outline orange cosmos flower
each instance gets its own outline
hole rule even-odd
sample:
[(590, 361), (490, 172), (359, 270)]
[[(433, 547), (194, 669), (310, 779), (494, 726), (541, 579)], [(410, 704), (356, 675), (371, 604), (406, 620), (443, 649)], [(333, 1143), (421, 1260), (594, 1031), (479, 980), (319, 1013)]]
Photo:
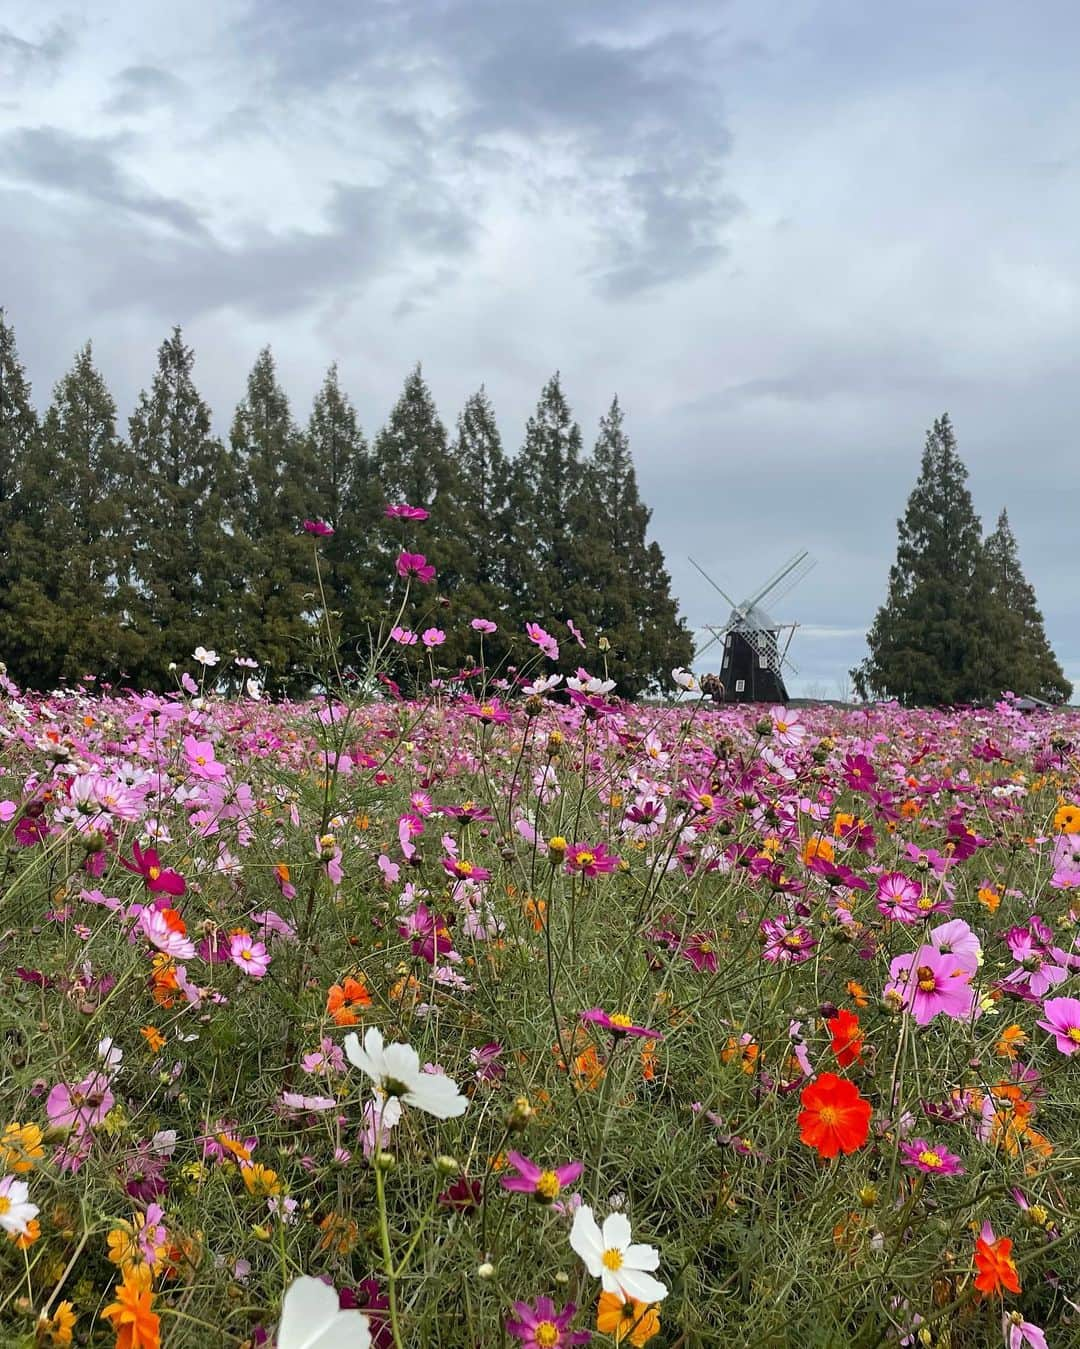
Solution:
[(115, 1289), (116, 1300), (104, 1309), (102, 1315), (111, 1322), (116, 1335), (116, 1349), (160, 1349), (160, 1332), (159, 1317), (152, 1309), (154, 1295), (151, 1289), (151, 1275), (148, 1265), (129, 1268), (125, 1273), (123, 1280)]
[(1056, 811), (1053, 822), (1055, 831), (1066, 834), (1073, 834), (1080, 833), (1080, 807), (1074, 804), (1064, 803)]
[(603, 1292), (600, 1296), (597, 1311), (596, 1327), (599, 1332), (611, 1336), (618, 1345), (625, 1340), (633, 1347), (643, 1346), (660, 1331), (659, 1304), (649, 1304), (633, 1299), (623, 1300), (618, 1294)]
[(835, 858), (835, 849), (829, 840), (823, 837), (814, 836), (807, 840), (802, 853), (802, 859), (806, 864), (818, 858), (826, 862), (833, 862)]
[(1018, 1295), (1021, 1291), (1017, 1268), (1011, 1254), (1013, 1242), (1007, 1237), (996, 1238), (989, 1223), (984, 1223), (976, 1243), (974, 1262), (977, 1273), (974, 1283), (981, 1296), (985, 1297), (1000, 1294), (1004, 1289)]
[(847, 1009), (842, 1009), (834, 1016), (827, 1019), (826, 1024), (832, 1036), (831, 1048), (840, 1066), (847, 1067), (857, 1062), (862, 1063), (863, 1037), (857, 1015)]
[(863, 1009), (869, 1005), (869, 996), (866, 989), (859, 983), (854, 980), (848, 980), (845, 986), (846, 991), (853, 1000), (856, 1006)]
[(1010, 1060), (1016, 1059), (1019, 1048), (1027, 1043), (1027, 1035), (1018, 1024), (1013, 1023), (1002, 1031), (995, 1045), (995, 1052), (998, 1056)]
[(833, 1158), (841, 1151), (848, 1155), (864, 1146), (868, 1138), (872, 1106), (849, 1081), (826, 1071), (801, 1090), (800, 1098), (803, 1108), (798, 1117), (801, 1141), (816, 1150), (821, 1158)]

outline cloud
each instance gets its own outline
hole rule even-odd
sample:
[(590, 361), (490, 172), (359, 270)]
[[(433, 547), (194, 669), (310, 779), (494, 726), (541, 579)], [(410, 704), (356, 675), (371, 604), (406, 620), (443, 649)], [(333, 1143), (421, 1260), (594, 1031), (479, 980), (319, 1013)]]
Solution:
[(36, 41), (21, 36), (0, 24), (0, 84), (15, 86), (29, 79), (39, 80), (52, 77), (76, 44), (71, 29), (57, 22), (46, 31), (45, 35)]
[(172, 73), (152, 65), (127, 66), (112, 78), (113, 92), (103, 105), (103, 111), (108, 115), (119, 117), (138, 116), (159, 106), (177, 104), (186, 92), (185, 83)]
[(198, 235), (203, 228), (195, 211), (184, 201), (167, 198), (140, 186), (118, 163), (117, 155), (123, 143), (121, 139), (77, 135), (54, 126), (19, 127), (0, 136), (0, 173), (11, 181), (114, 208), (172, 228), (184, 234)]

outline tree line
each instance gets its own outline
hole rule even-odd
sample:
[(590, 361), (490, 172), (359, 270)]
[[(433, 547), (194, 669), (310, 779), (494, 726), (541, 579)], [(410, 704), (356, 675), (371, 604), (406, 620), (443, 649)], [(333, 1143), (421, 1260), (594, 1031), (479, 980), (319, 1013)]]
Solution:
[[(662, 551), (647, 535), (651, 513), (641, 499), (618, 398), (602, 418), (593, 450), (587, 454), (557, 373), (545, 384), (516, 455), (505, 452), (490, 398), (482, 387), (467, 400), (452, 435), (441, 420), (419, 366), (409, 374), (387, 424), (369, 441), (332, 365), (303, 428), (295, 422), (269, 347), (259, 353), (225, 440), (214, 433), (210, 411), (193, 382), (194, 355), (178, 326), (161, 344), (153, 379), (120, 433), (116, 406), (87, 344), (57, 384), (45, 416), (37, 417), (11, 326), (0, 309), (0, 658), (23, 685), (46, 690), (91, 674), (140, 689), (168, 687), (170, 662), (185, 662), (199, 644), (258, 661), (267, 689), (297, 696), (319, 677), (315, 653), (320, 611), (332, 613), (346, 664), (363, 669), (376, 631), (401, 594), (393, 563), (401, 548), (423, 553), (437, 568), (436, 587), (415, 587), (400, 624), (439, 627), (446, 639), (433, 654), (441, 668), (466, 668), (479, 655), (471, 618), (490, 618), (500, 629), (484, 638), (487, 664), (513, 662), (511, 642), (529, 621), (578, 627), (589, 641), (591, 660), (602, 636), (610, 673), (628, 696), (647, 690), (692, 658), (692, 639), (677, 610)], [(403, 526), (384, 517), (387, 503), (423, 508), (429, 518)], [(304, 519), (326, 521), (335, 531), (320, 540), (319, 579)]]
[(958, 454), (954, 431), (947, 413), (935, 421), (926, 438), (919, 476), (898, 526), (897, 558), (889, 573), (887, 595), (867, 636), (868, 656), (851, 674), (859, 697), (893, 697), (905, 705), (981, 703), (1007, 690), (1059, 704), (1070, 697), (1073, 689), (1048, 642), (1034, 590), (1022, 571), (1017, 542), (1003, 508), (993, 532), (985, 538), (967, 486), (967, 471)]

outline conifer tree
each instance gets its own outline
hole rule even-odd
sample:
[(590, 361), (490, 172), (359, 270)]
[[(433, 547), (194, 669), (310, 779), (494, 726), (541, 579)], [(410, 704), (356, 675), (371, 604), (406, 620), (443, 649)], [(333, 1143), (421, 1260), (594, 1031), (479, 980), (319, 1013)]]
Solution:
[(897, 559), (890, 570), (887, 597), (867, 636), (869, 655), (851, 674), (860, 696), (889, 696), (906, 705), (971, 703), (1000, 693), (993, 633), (995, 608), (979, 519), (975, 513), (948, 414), (936, 420), (926, 439), (919, 477), (898, 527)]
[(508, 509), (510, 466), (505, 455), (490, 398), (483, 386), (466, 401), (458, 418), (456, 438), (452, 450), (455, 469), (455, 496), (450, 509), (460, 532), (468, 538), (470, 548), (460, 564), (462, 570), (455, 593), (451, 596), (454, 621), (443, 656), (446, 664), (463, 664), (475, 647), (467, 624), (472, 617), (490, 618), (500, 624), (499, 633), (488, 636), (483, 646), (488, 667), (498, 664), (508, 652), (509, 629), (520, 626), (520, 615), (512, 615), (508, 578), (518, 561)]
[(997, 611), (994, 633), (999, 658), (1001, 687), (1022, 694), (1030, 694), (1054, 703), (1066, 701), (1073, 690), (1048, 642), (1034, 589), (1027, 580), (1021, 567), (1017, 542), (1009, 522), (1006, 509), (1002, 509), (995, 529), (986, 539), (985, 548), (993, 597)]
[(30, 387), (17, 354), (14, 331), (0, 308), (0, 661), (6, 662), (10, 675), (20, 681), (28, 680), (31, 653), (14, 618), (12, 589), (34, 564), (25, 519), (27, 504), (23, 487), (28, 464), (35, 452), (38, 434), (37, 418), (30, 400)]
[(24, 488), (29, 507), (25, 516), (34, 563), (13, 591), (17, 620), (32, 649), (33, 683), (46, 687), (90, 673), (127, 683), (143, 662), (144, 642), (136, 628), (133, 558), (139, 504), (126, 493), (131, 480), (126, 451), (116, 432), (116, 408), (103, 379), (94, 366), (89, 342), (77, 355), (73, 368), (58, 382), (41, 430), (37, 451), (27, 466)]
[(187, 660), (197, 644), (212, 646), (223, 639), (221, 580), (228, 541), (224, 528), (224, 479), (228, 471), (223, 445), (212, 433), (210, 410), (195, 388), (192, 376), (194, 353), (185, 345), (179, 326), (159, 346), (156, 371), (149, 394), (143, 391), (129, 420), (130, 465), (139, 502), (139, 532), (134, 554), (137, 614), (147, 645), (144, 679), (160, 687), (169, 662)]
[(303, 531), (303, 519), (320, 517), (327, 513), (314, 478), (309, 442), (294, 427), (286, 395), (278, 383), (271, 349), (263, 348), (248, 378), (246, 395), (237, 408), (230, 435), (230, 541), (226, 553), (227, 594), (222, 598), (233, 616), (231, 649), (260, 662), (261, 677), (270, 690), (299, 694), (310, 686), (311, 641), (317, 604), (308, 536)]
[(321, 518), (335, 530), (319, 547), (326, 563), (321, 568), (323, 595), (329, 609), (338, 616), (336, 631), (340, 633), (344, 606), (365, 611), (371, 608), (371, 583), (368, 542), (374, 520), (372, 499), (377, 493), (372, 486), (370, 454), (353, 405), (341, 388), (336, 364), (332, 364), (315, 398), (306, 433), (307, 451), (314, 490), (312, 499), (321, 502)]
[(647, 538), (651, 512), (641, 501), (621, 408), (616, 397), (602, 420), (591, 463), (591, 481), (594, 493), (590, 534), (597, 608), (591, 617), (611, 643), (610, 668), (622, 691), (631, 697), (652, 685), (667, 683), (672, 667), (691, 664), (693, 652), (692, 637), (679, 617), (661, 550)]

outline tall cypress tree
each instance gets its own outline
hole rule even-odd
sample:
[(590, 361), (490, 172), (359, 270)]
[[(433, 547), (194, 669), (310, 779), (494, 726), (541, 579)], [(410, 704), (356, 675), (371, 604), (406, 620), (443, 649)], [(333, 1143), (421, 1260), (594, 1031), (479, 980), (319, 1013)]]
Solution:
[(167, 664), (186, 660), (197, 644), (213, 646), (223, 641), (220, 581), (228, 540), (224, 531), (222, 486), (228, 470), (221, 441), (212, 433), (210, 410), (195, 388), (192, 376), (194, 354), (185, 344), (179, 326), (159, 346), (156, 371), (150, 392), (142, 392), (129, 422), (130, 464), (139, 498), (139, 535), (133, 556), (139, 624), (148, 642), (143, 677), (160, 687)]
[(30, 387), (17, 354), (14, 332), (0, 308), (0, 659), (6, 663), (12, 676), (20, 681), (29, 680), (29, 653), (14, 616), (12, 588), (26, 571), (35, 565), (25, 521), (26, 502), (23, 489), (27, 466), (35, 452), (38, 435), (37, 418), (30, 400)]
[(511, 597), (508, 583), (521, 543), (515, 544), (509, 512), (509, 486), (510, 466), (505, 455), (490, 398), (483, 386), (467, 400), (458, 418), (456, 436), (452, 451), (455, 468), (455, 498), (450, 511), (460, 533), (468, 539), (468, 549), (462, 558), (459, 584), (451, 597), (454, 619), (444, 656), (447, 663), (464, 663), (474, 647), (467, 624), (472, 617), (489, 617), (500, 623), (499, 633), (488, 637), (483, 645), (489, 665), (497, 664), (508, 652), (509, 629), (520, 624), (520, 617), (511, 613)]
[(1029, 693), (1055, 703), (1065, 701), (1070, 697), (1072, 689), (1048, 641), (1034, 589), (1027, 580), (1021, 567), (1017, 542), (1009, 522), (1006, 509), (1002, 509), (995, 529), (986, 539), (985, 548), (993, 596), (997, 610), (994, 636), (1000, 661), (1002, 686), (1018, 693)]
[(968, 703), (999, 694), (994, 636), (995, 607), (980, 525), (966, 484), (967, 472), (957, 453), (955, 437), (947, 414), (941, 416), (927, 435), (919, 477), (898, 527), (897, 558), (890, 571), (887, 597), (866, 637), (870, 655), (851, 674), (860, 696), (885, 695), (909, 705)]
[(356, 619), (371, 608), (371, 583), (368, 541), (375, 520), (374, 489), (369, 451), (353, 405), (340, 386), (337, 365), (332, 364), (314, 401), (306, 435), (314, 489), (313, 500), (320, 502), (320, 515), (336, 532), (319, 545), (326, 562), (322, 570), (323, 593), (330, 610), (339, 615), (337, 632), (343, 633), (347, 646), (352, 644)]
[(288, 399), (278, 383), (271, 349), (263, 348), (248, 378), (246, 395), (237, 408), (230, 435), (232, 499), (229, 504), (230, 539), (227, 557), (228, 604), (233, 616), (233, 646), (239, 653), (258, 659), (268, 689), (296, 694), (310, 686), (311, 641), (317, 602), (308, 540), (302, 529), (302, 520), (324, 514), (325, 503), (320, 499), (307, 439), (299, 434), (291, 418)]

